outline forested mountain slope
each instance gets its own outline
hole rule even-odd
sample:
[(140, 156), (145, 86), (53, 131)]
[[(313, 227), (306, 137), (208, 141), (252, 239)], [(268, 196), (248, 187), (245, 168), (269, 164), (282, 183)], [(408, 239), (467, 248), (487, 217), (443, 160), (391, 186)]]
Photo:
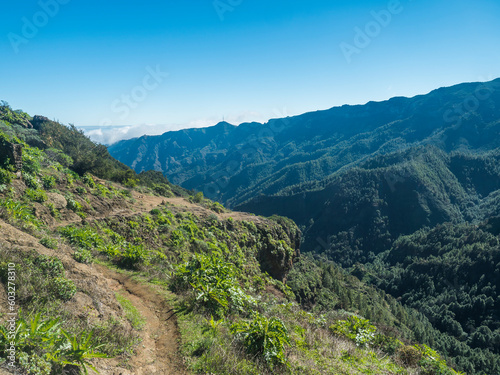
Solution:
[(137, 171), (152, 169), (161, 171), (173, 182), (186, 188), (201, 191), (206, 195), (230, 206), (235, 206), (262, 194), (268, 196), (278, 194), (288, 187), (312, 181), (320, 181), (340, 169), (354, 165), (371, 156), (385, 154), (413, 146), (431, 144), (447, 152), (456, 150), (486, 151), (500, 147), (500, 79), (485, 83), (469, 83), (436, 90), (428, 94), (409, 98), (398, 97), (384, 102), (371, 102), (365, 105), (343, 106), (293, 117), (272, 120), (265, 124), (249, 123), (238, 126), (222, 123), (210, 128), (185, 130), (123, 141), (109, 147), (110, 154)]
[(350, 169), (338, 172), (324, 180), (285, 189), (280, 196), (260, 197), (238, 207), (240, 209), (265, 215), (276, 212), (293, 219), (302, 227), (305, 237), (303, 250), (325, 253), (344, 266), (350, 266), (356, 262), (366, 262), (373, 259), (374, 255), (389, 248), (394, 240), (404, 234), (410, 234), (424, 227), (433, 227), (438, 224), (448, 222), (456, 223), (469, 222), (477, 223), (490, 217), (500, 215), (500, 151), (496, 150), (481, 154), (472, 154), (459, 151), (448, 154), (433, 146), (422, 146), (404, 151), (374, 157)]

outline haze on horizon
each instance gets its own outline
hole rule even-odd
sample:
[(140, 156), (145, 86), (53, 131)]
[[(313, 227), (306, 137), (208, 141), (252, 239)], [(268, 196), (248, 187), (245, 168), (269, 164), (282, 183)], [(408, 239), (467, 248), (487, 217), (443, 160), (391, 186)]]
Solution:
[(500, 35), (498, 28), (500, 4), (493, 0), (482, 0), (472, 3), (463, 0), (438, 2), (405, 0), (344, 2), (318, 0), (289, 2), (278, 0), (271, 3), (260, 0), (212, 0), (199, 2), (196, 6), (182, 2), (127, 2), (109, 1), (105, 4), (92, 0), (82, 3), (69, 0), (39, 0), (22, 4), (8, 3), (3, 5), (0, 27), (1, 75), (0, 98), (32, 114), (39, 114), (81, 127), (86, 127), (92, 138), (104, 143), (145, 134), (160, 134), (169, 130), (213, 125), (223, 119), (234, 124), (250, 121), (264, 122), (271, 118), (281, 117), (348, 104), (361, 104), (388, 99), (395, 96), (411, 96), (427, 93), (437, 88), (465, 82), (490, 80), (500, 76)]

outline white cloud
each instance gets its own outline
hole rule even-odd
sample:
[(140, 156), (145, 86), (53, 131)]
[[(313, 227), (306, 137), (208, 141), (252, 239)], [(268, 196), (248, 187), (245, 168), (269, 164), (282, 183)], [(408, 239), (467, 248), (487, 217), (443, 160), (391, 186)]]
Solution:
[(251, 111), (244, 112), (218, 117), (214, 116), (207, 118), (193, 120), (185, 125), (177, 125), (173, 124), (167, 125), (151, 125), (145, 124), (130, 126), (94, 126), (80, 127), (91, 140), (102, 144), (109, 145), (125, 139), (140, 137), (144, 135), (160, 135), (166, 132), (179, 130), (189, 128), (201, 128), (215, 125), (223, 120), (232, 124), (237, 125), (246, 122), (259, 122), (263, 123), (273, 116), (270, 115), (267, 117), (260, 113)]

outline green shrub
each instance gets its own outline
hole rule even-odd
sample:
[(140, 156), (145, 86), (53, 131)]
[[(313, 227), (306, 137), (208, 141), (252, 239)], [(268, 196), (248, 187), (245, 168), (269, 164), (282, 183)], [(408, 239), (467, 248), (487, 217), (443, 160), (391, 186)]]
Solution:
[(31, 230), (39, 229), (42, 225), (41, 221), (36, 218), (32, 211), (31, 207), (22, 202), (17, 201), (9, 197), (0, 200), (0, 214), (4, 219), (17, 224), (21, 224), (24, 229)]
[(58, 247), (58, 243), (56, 239), (51, 237), (45, 236), (47, 237), (43, 237), (40, 241), (40, 245), (41, 244), (46, 247), (52, 249), (57, 249)]
[(139, 180), (131, 178), (127, 179), (122, 182), (124, 186), (132, 188), (137, 186)]
[(225, 316), (231, 310), (238, 311), (242, 311), (247, 307), (255, 305), (255, 300), (243, 292), (236, 279), (237, 273), (236, 269), (234, 265), (225, 261), (220, 254), (215, 252), (209, 255), (203, 254), (197, 254), (188, 262), (178, 265), (175, 269), (171, 285), (174, 290), (193, 290), (196, 296), (195, 303), (207, 309), (209, 313), (217, 317)]
[(64, 267), (60, 259), (54, 257), (43, 255), (38, 255), (34, 260), (34, 264), (36, 264), (39, 269), (46, 275), (53, 278), (60, 277), (64, 277), (65, 273)]
[(29, 188), (25, 190), (24, 195), (28, 200), (35, 202), (43, 203), (44, 202), (48, 199), (47, 195), (45, 191), (40, 189), (33, 189)]
[(281, 365), (286, 363), (285, 350), (285, 345), (291, 345), (287, 328), (282, 321), (278, 318), (273, 317), (269, 319), (261, 315), (257, 312), (253, 312), (253, 318), (250, 322), (242, 321), (236, 323), (231, 326), (231, 333), (242, 339), (246, 349), (250, 354), (261, 355), (270, 366)]
[(56, 178), (53, 176), (45, 175), (43, 176), (42, 177), (42, 181), (44, 189), (49, 190), (47, 189), (51, 189), (55, 187), (57, 183)]
[(193, 198), (192, 201), (196, 203), (200, 203), (203, 202), (204, 198), (203, 194), (202, 192), (198, 192)]
[(123, 197), (128, 198), (132, 198), (132, 194), (131, 190), (125, 189), (120, 190), (119, 192)]
[(173, 197), (174, 195), (169, 185), (165, 184), (153, 184), (152, 187), (153, 191), (157, 194), (161, 196), (168, 197)]
[[(31, 375), (43, 375), (67, 373), (68, 366), (77, 366), (82, 368), (85, 374), (89, 374), (87, 367), (97, 371), (88, 360), (92, 358), (106, 358), (107, 356), (97, 351), (103, 346), (97, 345), (93, 339), (93, 332), (88, 333), (84, 330), (79, 334), (73, 335), (62, 329), (58, 319), (44, 319), (39, 312), (32, 320), (25, 320), (23, 316), (19, 316), (15, 338), (8, 340), (14, 342), (18, 355), (18, 362), (24, 373)], [(0, 326), (0, 344), (7, 341), (8, 330), (7, 326)], [(0, 345), (0, 355), (6, 356), (5, 345)]]
[(142, 244), (136, 245), (127, 243), (121, 254), (121, 258), (119, 262), (122, 266), (129, 268), (137, 268), (141, 264), (148, 264), (149, 258), (149, 254)]
[(363, 319), (356, 316), (352, 316), (345, 320), (339, 320), (329, 328), (334, 334), (346, 337), (354, 341), (358, 347), (367, 347), (373, 345), (375, 338), (376, 327), (370, 324), (369, 320)]
[(83, 195), (87, 193), (87, 190), (83, 187), (79, 186), (76, 188), (76, 192), (80, 195)]
[(101, 246), (104, 245), (104, 241), (100, 235), (90, 227), (77, 227), (70, 226), (66, 227), (59, 228), (59, 233), (66, 238), (67, 238), (72, 245), (89, 250), (97, 249)]
[(110, 190), (105, 186), (101, 184), (96, 184), (96, 192), (95, 190), (94, 194), (101, 197), (106, 198), (111, 194)]
[(54, 148), (50, 148), (50, 149), (45, 150), (45, 152), (49, 160), (58, 163), (62, 166), (66, 168), (70, 167), (73, 163), (73, 159), (60, 150)]
[(421, 374), (426, 375), (455, 375), (460, 373), (447, 366), (446, 362), (437, 352), (426, 345), (416, 345), (412, 347), (418, 351), (420, 355), (420, 359), (418, 363), (421, 369)]
[(38, 178), (35, 176), (28, 173), (23, 173), (22, 176), (26, 186), (28, 187), (36, 190), (41, 189), (41, 184)]
[(67, 202), (67, 208), (75, 212), (79, 212), (82, 211), (83, 207), (82, 204), (77, 201), (72, 197), (71, 196), (67, 196), (66, 198)]
[(58, 298), (62, 300), (67, 301), (71, 299), (76, 293), (76, 287), (73, 281), (67, 279), (63, 277), (57, 277), (52, 281), (53, 291), (54, 295)]
[(161, 210), (157, 209), (159, 208), (155, 208), (151, 210), (150, 213), (151, 215), (156, 216), (160, 215), (161, 214)]
[(50, 375), (52, 371), (52, 367), (51, 363), (34, 353), (30, 355), (22, 351), (19, 355), (19, 366), (29, 374), (38, 375)]
[(382, 334), (376, 334), (373, 344), (374, 347), (378, 348), (384, 352), (390, 355), (391, 355), (395, 354), (397, 350), (403, 346), (402, 342), (396, 338)]
[(12, 181), (13, 175), (10, 171), (6, 169), (0, 168), (0, 185), (9, 185)]
[(73, 257), (77, 262), (87, 264), (91, 264), (93, 261), (93, 257), (91, 251), (87, 250), (88, 249), (78, 248), (73, 255)]
[(82, 182), (91, 188), (95, 188), (96, 186), (96, 184), (93, 178), (90, 174), (86, 173), (82, 176)]
[(58, 209), (56, 208), (54, 203), (50, 203), (50, 202), (46, 204), (46, 205), (50, 212), (52, 216), (56, 218), (60, 217), (60, 213)]
[(27, 146), (29, 147), (24, 147), (22, 155), (22, 163), (23, 161), (22, 170), (25, 173), (32, 174), (36, 174), (40, 173), (41, 167), (41, 163), (45, 157), (43, 151), (39, 149)]

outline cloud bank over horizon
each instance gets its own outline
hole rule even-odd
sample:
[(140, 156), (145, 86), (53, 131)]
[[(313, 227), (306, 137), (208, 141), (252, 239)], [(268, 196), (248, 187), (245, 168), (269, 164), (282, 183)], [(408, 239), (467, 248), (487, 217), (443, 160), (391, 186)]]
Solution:
[(234, 125), (239, 125), (246, 122), (253, 122), (266, 123), (270, 118), (277, 117), (285, 117), (288, 115), (285, 108), (283, 111), (275, 110), (272, 117), (271, 115), (266, 116), (260, 113), (249, 111), (220, 118), (213, 117), (195, 120), (183, 125), (175, 124), (159, 124), (155, 125), (149, 124), (133, 125), (83, 126), (78, 126), (92, 141), (106, 145), (110, 145), (123, 140), (137, 138), (146, 135), (154, 136), (163, 134), (167, 132), (191, 128), (203, 128), (213, 126), (222, 121), (225, 121)]

